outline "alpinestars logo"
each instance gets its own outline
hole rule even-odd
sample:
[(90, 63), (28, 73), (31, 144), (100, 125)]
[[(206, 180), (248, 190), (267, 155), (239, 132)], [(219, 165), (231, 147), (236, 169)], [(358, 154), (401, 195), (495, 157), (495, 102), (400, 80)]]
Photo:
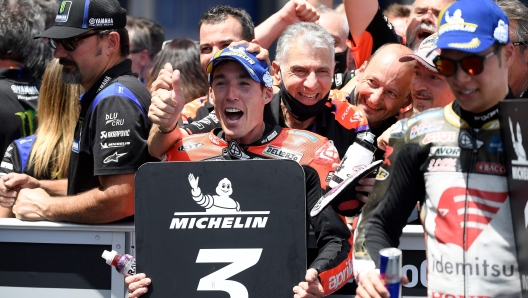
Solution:
[(228, 148), (228, 152), (230, 156), (235, 158), (238, 159), (249, 159), (250, 157), (244, 153), (240, 147), (239, 147), (238, 143), (232, 140), (232, 141), (229, 142)]
[[(199, 178), (190, 173), (188, 179), (191, 189), (191, 194), (194, 201), (200, 206), (205, 208), (205, 212), (187, 212), (173, 213), (177, 217), (173, 218), (170, 225), (170, 229), (191, 229), (195, 228), (200, 229), (223, 228), (265, 228), (268, 218), (267, 216), (249, 216), (252, 215), (269, 215), (270, 211), (255, 211), (245, 212), (241, 211), (240, 204), (230, 196), (233, 194), (233, 187), (231, 182), (227, 177), (220, 180), (216, 188), (216, 195), (203, 194), (199, 186)], [(194, 218), (193, 215), (208, 215)]]
[[(481, 233), (488, 225), (506, 200), (508, 193), (504, 192), (491, 192), (469, 188), (467, 191), (467, 210), (466, 207), (466, 188), (460, 187), (453, 187), (444, 191), (440, 198), (438, 205), (438, 213), (435, 220), (436, 227), (435, 232), (435, 236), (440, 243), (446, 244), (451, 243), (459, 246), (468, 251), (471, 246)], [(463, 246), (464, 236), (464, 225), (466, 229), (466, 247)], [(463, 223), (466, 216), (467, 222)]]

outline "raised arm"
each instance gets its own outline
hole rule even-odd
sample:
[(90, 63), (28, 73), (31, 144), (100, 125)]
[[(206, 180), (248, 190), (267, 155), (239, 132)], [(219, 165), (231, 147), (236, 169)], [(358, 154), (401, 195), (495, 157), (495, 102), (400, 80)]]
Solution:
[[(346, 13), (350, 32), (354, 41), (355, 42), (359, 41), (362, 35), (374, 17), (374, 16), (379, 8), (379, 4), (377, 0), (344, 0), (345, 11)], [(357, 65), (358, 67), (361, 65)]]
[(304, 0), (291, 0), (286, 3), (284, 7), (256, 27), (255, 28), (255, 36), (261, 46), (265, 48), (269, 48), (273, 42), (277, 39), (287, 26), (301, 21), (308, 22), (316, 22), (319, 18), (319, 14), (316, 12), (314, 7)]
[(177, 142), (187, 135), (186, 131), (179, 128), (178, 123), (181, 116), (181, 112), (185, 103), (183, 89), (181, 85), (180, 74), (179, 70), (173, 71), (170, 63), (167, 63), (160, 72), (157, 79), (153, 83), (151, 89), (152, 96), (148, 114), (149, 118), (153, 123), (148, 139), (148, 145), (150, 154), (155, 157), (159, 158)]

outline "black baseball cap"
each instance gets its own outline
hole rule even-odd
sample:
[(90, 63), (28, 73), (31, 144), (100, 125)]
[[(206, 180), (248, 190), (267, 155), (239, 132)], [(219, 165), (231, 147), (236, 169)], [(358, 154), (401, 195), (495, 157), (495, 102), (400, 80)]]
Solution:
[(103, 30), (123, 28), (126, 26), (126, 10), (122, 8), (117, 0), (71, 0), (69, 1), (62, 1), (53, 26), (35, 37), (36, 38), (47, 38), (62, 39), (76, 36), (91, 30)]

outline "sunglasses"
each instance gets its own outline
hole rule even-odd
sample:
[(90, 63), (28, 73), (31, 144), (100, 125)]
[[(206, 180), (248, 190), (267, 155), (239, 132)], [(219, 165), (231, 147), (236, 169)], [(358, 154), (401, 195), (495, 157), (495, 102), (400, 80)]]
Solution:
[(61, 39), (49, 39), (51, 47), (56, 50), (58, 43), (62, 44), (63, 48), (68, 51), (74, 51), (75, 49), (75, 44), (76, 44), (81, 40), (98, 34), (101, 32), (95, 31), (94, 32), (84, 35), (77, 36), (69, 38)]
[(528, 45), (526, 41), (518, 41), (516, 42), (512, 42), (513, 46), (517, 46), (524, 45), (524, 46)]
[(437, 56), (433, 61), (434, 64), (439, 73), (445, 76), (452, 76), (456, 73), (458, 64), (467, 74), (472, 75), (477, 75), (481, 73), (484, 69), (484, 61), (494, 55), (496, 51), (493, 51), (484, 56), (474, 55), (465, 57), (459, 60), (455, 60), (440, 56)]

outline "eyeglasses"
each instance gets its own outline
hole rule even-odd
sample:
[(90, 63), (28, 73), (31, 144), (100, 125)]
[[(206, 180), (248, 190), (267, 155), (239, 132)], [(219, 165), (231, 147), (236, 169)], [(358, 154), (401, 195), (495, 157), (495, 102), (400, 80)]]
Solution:
[(440, 56), (437, 56), (433, 61), (436, 68), (442, 75), (447, 76), (452, 76), (456, 73), (458, 64), (465, 72), (470, 75), (477, 75), (481, 73), (484, 69), (484, 61), (490, 57), (494, 55), (496, 50), (495, 50), (484, 56), (474, 55), (465, 57), (459, 60), (455, 60)]
[(77, 44), (80, 40), (96, 35), (100, 33), (99, 31), (94, 31), (94, 32), (84, 35), (77, 36), (69, 38), (61, 39), (49, 39), (51, 47), (56, 50), (58, 43), (61, 43), (65, 50), (70, 51), (74, 51), (75, 49), (75, 44)]
[(526, 46), (528, 45), (526, 41), (519, 41), (515, 42), (512, 42), (513, 46), (518, 46), (522, 45)]

